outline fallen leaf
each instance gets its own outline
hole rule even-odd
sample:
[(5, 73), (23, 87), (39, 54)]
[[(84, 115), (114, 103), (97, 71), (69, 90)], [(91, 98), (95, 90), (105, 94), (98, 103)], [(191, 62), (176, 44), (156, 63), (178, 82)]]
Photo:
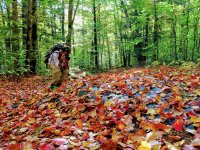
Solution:
[(22, 150), (22, 144), (18, 143), (14, 144), (9, 144), (6, 148), (5, 150)]
[(178, 118), (174, 124), (173, 122), (173, 127), (176, 131), (180, 131), (183, 130), (183, 122), (179, 119)]
[(151, 150), (151, 146), (148, 142), (144, 141), (141, 141), (141, 143), (139, 147), (138, 146), (137, 150)]

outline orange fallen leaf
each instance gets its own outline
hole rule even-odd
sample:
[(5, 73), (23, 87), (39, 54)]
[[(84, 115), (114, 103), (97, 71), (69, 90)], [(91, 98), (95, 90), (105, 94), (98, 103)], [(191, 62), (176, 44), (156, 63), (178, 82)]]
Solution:
[(75, 121), (76, 127), (80, 129), (84, 128), (83, 127), (83, 122), (79, 119)]
[(117, 142), (111, 140), (107, 140), (103, 143), (102, 144), (101, 146), (102, 150), (115, 150), (117, 147)]
[(118, 130), (122, 130), (126, 127), (125, 126), (121, 121), (117, 121), (119, 122), (116, 122), (116, 127)]

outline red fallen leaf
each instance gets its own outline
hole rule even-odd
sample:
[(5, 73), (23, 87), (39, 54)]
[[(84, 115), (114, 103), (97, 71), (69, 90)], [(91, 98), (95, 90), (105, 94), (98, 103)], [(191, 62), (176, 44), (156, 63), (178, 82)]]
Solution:
[(70, 103), (70, 98), (66, 98), (65, 101), (66, 103)]
[(98, 96), (94, 99), (98, 102), (101, 101), (101, 97), (99, 96)]
[(29, 128), (29, 131), (33, 131), (37, 129), (40, 125), (37, 123), (31, 126), (29, 126), (28, 130)]
[(50, 114), (51, 112), (51, 110), (50, 109), (46, 109), (45, 112), (46, 114)]
[(168, 119), (172, 119), (173, 118), (172, 113), (168, 112), (167, 111), (166, 116)]
[(131, 89), (127, 88), (126, 89), (126, 94), (129, 96), (133, 96), (135, 94), (133, 94)]
[(48, 144), (42, 144), (40, 148), (40, 150), (52, 150), (50, 145)]
[(80, 117), (80, 120), (83, 121), (86, 119), (86, 115), (84, 114), (83, 113)]
[(95, 140), (99, 141), (100, 143), (104, 143), (108, 140), (105, 136), (101, 135), (97, 135), (95, 138)]
[(88, 131), (92, 131), (97, 132), (101, 129), (101, 124), (97, 123), (93, 124), (92, 123), (91, 127), (88, 128)]
[(126, 84), (125, 85), (125, 81), (120, 81), (118, 85), (118, 86), (120, 89), (124, 88)]
[(87, 140), (89, 137), (89, 133), (84, 133), (82, 136), (83, 141), (84, 140)]
[(194, 111), (190, 111), (187, 113), (189, 117), (195, 117), (197, 115)]
[(183, 123), (181, 119), (177, 119), (175, 123), (173, 124), (173, 128), (177, 131), (181, 131), (183, 128)]
[(121, 119), (123, 117), (124, 113), (119, 110), (117, 110), (116, 113), (118, 119)]
[(74, 131), (72, 129), (68, 128), (66, 129), (60, 133), (60, 136), (65, 136), (69, 135)]
[(125, 90), (123, 88), (121, 91), (121, 94), (124, 94), (125, 92)]
[(12, 127), (14, 128), (21, 127), (23, 123), (22, 122), (18, 122)]
[(22, 144), (17, 143), (15, 144), (11, 144), (7, 146), (5, 150), (22, 150)]

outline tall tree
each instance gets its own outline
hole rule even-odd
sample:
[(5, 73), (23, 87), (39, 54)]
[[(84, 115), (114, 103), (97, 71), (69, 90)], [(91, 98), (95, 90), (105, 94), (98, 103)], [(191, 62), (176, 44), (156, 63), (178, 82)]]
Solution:
[(37, 0), (32, 0), (32, 15), (31, 13), (32, 17), (32, 44), (31, 55), (31, 59), (30, 63), (31, 67), (30, 66), (31, 72), (32, 74), (36, 74), (36, 65), (38, 53), (38, 43), (37, 38), (38, 40), (37, 27)]
[(159, 37), (158, 32), (158, 20), (157, 5), (157, 0), (154, 0), (154, 31), (153, 35), (154, 47), (154, 60), (158, 60), (159, 56), (158, 39), (159, 39), (158, 35)]
[(26, 36), (27, 22), (27, 4), (26, 0), (22, 0), (22, 40), (23, 46), (22, 46), (25, 50), (26, 46)]
[(18, 4), (17, 0), (13, 0), (12, 3), (12, 50), (15, 58), (14, 65), (15, 63), (14, 67), (17, 72), (19, 72), (20, 65), (19, 62), (20, 51), (19, 42), (19, 36), (18, 21)]
[(94, 54), (94, 61), (95, 59), (94, 63), (96, 68), (99, 68), (98, 55), (98, 47), (97, 32), (97, 17), (96, 12), (97, 14), (96, 9), (96, 0), (93, 0), (93, 21), (94, 25), (93, 32), (94, 39), (93, 40)]
[(61, 20), (62, 30), (61, 28), (62, 35), (62, 39), (64, 42), (65, 38), (65, 24), (64, 26), (65, 22), (65, 0), (62, 0), (62, 6), (61, 10), (62, 8)]
[(66, 44), (70, 46), (71, 49), (72, 45), (72, 41), (73, 27), (74, 20), (78, 9), (80, 0), (77, 0), (76, 7), (74, 8), (73, 9), (74, 5), (74, 0), (69, 0), (68, 16), (68, 33), (66, 39)]
[(27, 28), (26, 43), (26, 68), (30, 74), (31, 59), (32, 43), (32, 0), (28, 0), (27, 9), (28, 10), (27, 17)]

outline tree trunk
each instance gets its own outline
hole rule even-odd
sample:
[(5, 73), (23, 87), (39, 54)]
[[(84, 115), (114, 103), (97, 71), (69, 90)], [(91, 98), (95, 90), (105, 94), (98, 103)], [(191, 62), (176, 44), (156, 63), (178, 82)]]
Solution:
[(19, 40), (19, 36), (18, 21), (18, 4), (17, 0), (13, 0), (12, 5), (12, 49), (14, 56), (15, 59), (14, 63), (14, 67), (15, 71), (19, 73), (20, 69), (19, 71), (20, 67), (19, 60), (20, 53)]
[(159, 57), (158, 40), (158, 35), (159, 37), (158, 32), (158, 20), (157, 7), (157, 3), (156, 5), (157, 1), (158, 0), (154, 0), (154, 32), (153, 36), (154, 46), (154, 56), (155, 56), (154, 60), (158, 61)]
[(62, 0), (62, 9), (61, 20), (62, 30), (61, 28), (62, 35), (62, 39), (64, 42), (65, 38), (65, 2), (66, 1)]
[(26, 46), (26, 34), (27, 30), (26, 32), (27, 26), (26, 28), (27, 24), (27, 2), (24, 0), (22, 0), (22, 40), (23, 46), (22, 46), (25, 50)]
[(6, 5), (7, 18), (8, 22), (7, 20), (7, 26), (9, 31), (9, 35), (10, 36), (6, 37), (5, 42), (6, 48), (11, 51), (11, 39), (10, 37), (11, 33), (11, 29), (10, 31), (11, 27), (11, 16), (10, 11), (11, 13), (10, 8), (10, 7), (7, 1), (6, 3), (5, 1)]
[(37, 32), (37, 0), (32, 0), (32, 46), (31, 59), (30, 63), (31, 67), (30, 66), (31, 72), (32, 74), (36, 74), (36, 65), (38, 53), (38, 46), (37, 35), (38, 37)]
[(94, 57), (95, 61), (94, 59), (95, 63), (94, 61), (95, 65), (95, 69), (96, 67), (98, 70), (99, 67), (98, 62), (99, 64), (98, 59), (98, 47), (97, 43), (98, 45), (97, 36), (97, 25), (96, 10), (96, 0), (93, 0), (93, 16), (94, 14), (93, 19), (94, 24), (93, 35), (94, 37), (93, 42), (94, 46), (93, 44), (94, 48)]
[(194, 35), (193, 39), (193, 43), (194, 43), (192, 51), (192, 61), (194, 61), (195, 52), (198, 48), (198, 35), (199, 31), (198, 31), (199, 17), (200, 9), (198, 9), (198, 11), (196, 15), (196, 17), (194, 17), (194, 30), (193, 37)]
[[(183, 40), (184, 38), (183, 42), (184, 54), (184, 61), (187, 61), (188, 59), (188, 40), (189, 26), (189, 0), (188, 1), (184, 6), (184, 11), (185, 9), (184, 17), (186, 14), (186, 21), (184, 25), (185, 25), (183, 30), (184, 30)], [(187, 4), (187, 8), (186, 6)]]
[(30, 65), (31, 59), (32, 43), (32, 0), (28, 0), (28, 9), (27, 24), (27, 29), (26, 44), (26, 68), (28, 71), (29, 74), (30, 72), (30, 67), (31, 63)]
[(68, 16), (68, 33), (66, 39), (66, 43), (70, 48), (71, 50), (72, 48), (72, 37), (73, 29), (73, 25), (77, 10), (78, 9), (80, 0), (77, 0), (77, 2), (75, 10), (73, 11), (74, 4), (74, 0), (69, 0)]

